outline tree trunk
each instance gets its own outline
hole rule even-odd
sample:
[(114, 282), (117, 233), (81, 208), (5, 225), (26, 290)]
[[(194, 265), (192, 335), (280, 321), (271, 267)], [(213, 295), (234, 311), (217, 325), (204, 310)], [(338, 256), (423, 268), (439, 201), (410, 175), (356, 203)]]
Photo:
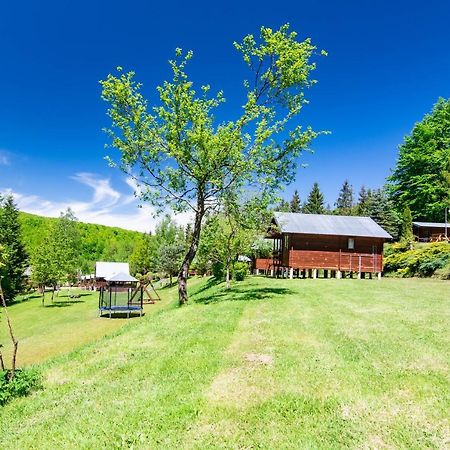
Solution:
[(187, 287), (187, 280), (190, 266), (196, 254), (199, 244), (202, 220), (205, 212), (203, 199), (200, 195), (197, 202), (197, 209), (195, 217), (194, 228), (191, 243), (182, 263), (178, 276), (178, 283), (179, 305), (181, 306), (186, 304), (188, 300)]
[[(0, 291), (1, 303), (3, 307), (5, 316), (7, 321), (9, 332), (13, 346), (12, 361), (11, 366), (11, 370), (9, 374), (9, 380), (12, 380), (14, 378), (16, 369), (16, 362), (18, 347), (18, 342), (14, 335), (11, 321), (8, 314), (7, 309), (6, 301), (4, 297), (3, 290), (1, 284), (1, 278), (0, 280)], [(3, 357), (1, 363), (4, 368)]]
[(229, 289), (230, 289), (230, 272), (229, 263), (227, 263), (226, 272), (226, 288)]

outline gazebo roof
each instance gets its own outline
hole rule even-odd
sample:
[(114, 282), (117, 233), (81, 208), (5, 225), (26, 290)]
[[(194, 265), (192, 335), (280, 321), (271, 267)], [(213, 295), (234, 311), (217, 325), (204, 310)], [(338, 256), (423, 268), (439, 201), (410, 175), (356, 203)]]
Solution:
[(103, 262), (99, 261), (101, 262), (96, 262), (95, 267), (95, 278), (103, 278), (106, 280), (120, 273), (129, 274), (129, 264), (124, 262)]
[(108, 278), (106, 278), (106, 281), (113, 282), (134, 282), (138, 281), (137, 279), (130, 275), (126, 273), (122, 272), (119, 273), (114, 275)]

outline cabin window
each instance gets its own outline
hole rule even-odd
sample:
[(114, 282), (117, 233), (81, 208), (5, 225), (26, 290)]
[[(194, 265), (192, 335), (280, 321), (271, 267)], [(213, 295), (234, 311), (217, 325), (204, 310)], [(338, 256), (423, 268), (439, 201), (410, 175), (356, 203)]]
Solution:
[(284, 248), (286, 248), (287, 250), (289, 243), (288, 245), (289, 240), (288, 242), (289, 238), (288, 235), (285, 235), (284, 238)]
[(354, 238), (348, 238), (348, 249), (350, 250), (354, 250)]

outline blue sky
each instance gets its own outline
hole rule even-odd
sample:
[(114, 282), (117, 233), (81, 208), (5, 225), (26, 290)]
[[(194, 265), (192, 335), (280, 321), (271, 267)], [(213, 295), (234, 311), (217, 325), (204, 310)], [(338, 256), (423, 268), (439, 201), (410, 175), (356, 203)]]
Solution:
[(98, 82), (118, 65), (135, 71), (150, 101), (156, 99), (154, 87), (170, 76), (167, 62), (176, 47), (195, 50), (189, 71), (196, 83), (209, 83), (214, 91), (223, 90), (228, 101), (221, 112), (223, 118), (235, 118), (243, 101), (241, 85), (247, 71), (231, 43), (249, 33), (257, 33), (261, 25), (277, 27), (288, 21), (301, 38), (310, 37), (319, 49), (325, 49), (330, 56), (319, 59), (315, 76), (320, 82), (306, 94), (310, 102), (299, 121), (316, 129), (331, 130), (331, 135), (320, 137), (313, 145), (315, 153), (301, 159), (309, 167), (299, 170), (296, 182), (286, 190), (287, 198), (296, 187), (304, 200), (314, 180), (318, 182), (332, 206), (342, 183), (347, 177), (357, 191), (362, 184), (371, 187), (381, 186), (394, 164), (398, 145), (416, 122), (428, 111), (439, 96), (450, 97), (450, 3), (445, 1), (365, 1), (205, 2), (61, 1), (55, 2), (9, 2), (3, 4), (0, 19), (0, 190), (14, 192), (21, 209), (50, 216), (70, 205), (81, 220), (144, 230), (154, 227), (150, 208), (138, 208), (132, 197), (133, 187), (119, 171), (108, 167), (104, 160), (106, 136), (100, 130), (108, 124)]

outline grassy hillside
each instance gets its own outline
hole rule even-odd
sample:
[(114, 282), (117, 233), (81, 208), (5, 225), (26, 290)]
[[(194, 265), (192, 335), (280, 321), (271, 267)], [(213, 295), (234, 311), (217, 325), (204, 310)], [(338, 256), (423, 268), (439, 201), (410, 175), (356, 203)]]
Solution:
[[(131, 254), (142, 233), (114, 227), (78, 222), (77, 225), (81, 236), (82, 244), (82, 254), (81, 256), (85, 266), (84, 271), (92, 270), (94, 265), (95, 261), (105, 260), (110, 261), (128, 261)], [(33, 251), (40, 243), (46, 232), (57, 219), (21, 212), (20, 217), (24, 238), (24, 242), (29, 253), (33, 253)]]
[[(42, 305), (42, 296), (37, 294), (27, 300), (16, 304), (10, 307), (14, 323), (14, 330), (20, 342), (18, 357), (19, 366), (29, 365), (42, 362), (51, 357), (67, 353), (82, 345), (93, 341), (113, 332), (130, 321), (126, 319), (99, 320), (97, 316), (98, 292), (78, 290), (69, 292), (80, 294), (80, 299), (69, 298), (67, 291), (62, 290), (57, 298), (51, 301), (51, 292), (46, 293), (45, 303)], [(0, 343), (5, 344), (2, 350), (6, 360), (10, 362), (11, 345), (4, 316), (0, 318)], [(145, 312), (149, 313), (162, 306), (161, 302), (151, 305), (145, 305)]]
[[(0, 410), (0, 449), (35, 448), (378, 448), (443, 448), (448, 444), (449, 368), (448, 352), (450, 283), (428, 279), (340, 280), (281, 280), (250, 278), (227, 291), (210, 280), (202, 280), (192, 288), (191, 304), (185, 308), (176, 308), (175, 290), (166, 305), (141, 319), (131, 320), (114, 334), (44, 364), (45, 389), (25, 398), (15, 400)], [(13, 318), (20, 304), (10, 308)]]

